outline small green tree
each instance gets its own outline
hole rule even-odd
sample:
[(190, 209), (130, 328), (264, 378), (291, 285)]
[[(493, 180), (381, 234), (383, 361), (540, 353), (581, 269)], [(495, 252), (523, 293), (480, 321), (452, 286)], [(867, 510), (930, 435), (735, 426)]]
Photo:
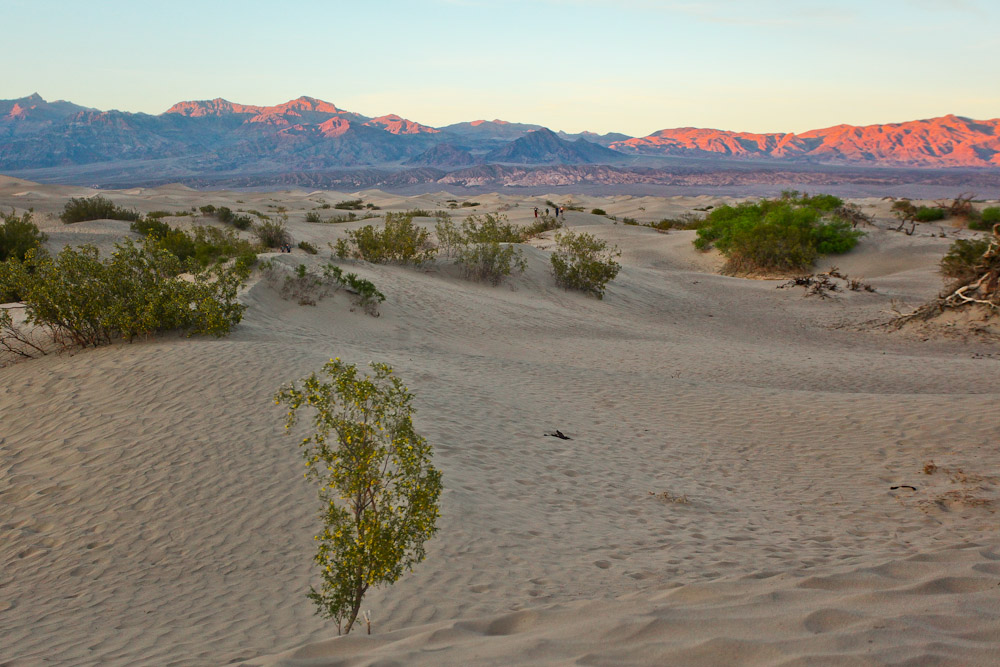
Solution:
[(555, 239), (559, 249), (551, 255), (551, 262), (557, 285), (565, 288), (583, 291), (594, 295), (599, 299), (603, 299), (606, 284), (616, 277), (622, 265), (615, 260), (621, 254), (617, 247), (608, 250), (607, 243), (587, 233), (575, 233), (568, 230), (556, 235)]
[(311, 587), (308, 596), (316, 604), (318, 615), (336, 620), (339, 632), (349, 633), (359, 613), (363, 598), (371, 586), (390, 585), (425, 557), (424, 542), (435, 534), (442, 474), (431, 465), (432, 447), (412, 428), (413, 396), (385, 363), (372, 363), (373, 376), (361, 375), (355, 365), (343, 363), (339, 358), (328, 361), (322, 369), (325, 379), (314, 373), (302, 380), (301, 387), (294, 383), (282, 387), (275, 396), (275, 404), (287, 404), (286, 429), (295, 425), (300, 408), (313, 407), (312, 426), (315, 432), (300, 442), (308, 476), (318, 483), (323, 525), (315, 558), (323, 581), (319, 589)]
[(134, 209), (127, 209), (115, 205), (112, 201), (105, 197), (98, 195), (87, 198), (71, 198), (66, 204), (59, 218), (66, 224), (84, 221), (106, 219), (137, 221), (142, 217), (140, 213)]
[(969, 282), (978, 276), (984, 257), (991, 247), (990, 239), (959, 239), (952, 243), (947, 253), (942, 259), (939, 264), (942, 275), (960, 282)]
[(433, 258), (436, 250), (430, 242), (430, 231), (413, 225), (413, 216), (409, 213), (391, 213), (386, 213), (384, 226), (380, 229), (367, 225), (358, 229), (347, 231), (348, 240), (339, 239), (335, 247), (337, 255), (342, 259), (352, 257), (374, 263), (421, 264)]
[[(16, 292), (24, 305), (25, 323), (47, 337), (58, 347), (94, 347), (170, 330), (223, 337), (241, 320), (246, 307), (238, 302), (238, 292), (250, 270), (238, 262), (228, 268), (219, 266), (195, 274), (187, 281), (176, 276), (184, 269), (181, 260), (149, 238), (139, 247), (129, 239), (117, 244), (110, 257), (101, 259), (95, 246), (65, 247), (54, 257), (38, 250), (30, 250), (23, 261), (13, 257), (0, 264), (0, 292)], [(0, 332), (0, 347), (4, 342), (8, 333)], [(7, 321), (7, 330), (14, 325)]]
[(506, 215), (485, 214), (484, 216), (473, 215), (464, 220), (459, 230), (450, 221), (440, 222), (436, 227), (439, 243), (447, 244), (449, 257), (454, 254), (454, 263), (461, 266), (466, 277), (496, 286), (515, 271), (521, 273), (527, 268), (521, 250), (515, 245), (523, 240), (523, 231), (507, 221)]
[(32, 222), (32, 212), (26, 212), (19, 216), (12, 211), (8, 214), (0, 213), (0, 261), (5, 261), (12, 256), (23, 261), (29, 250), (40, 247), (47, 239), (47, 235), (41, 232), (37, 226)]

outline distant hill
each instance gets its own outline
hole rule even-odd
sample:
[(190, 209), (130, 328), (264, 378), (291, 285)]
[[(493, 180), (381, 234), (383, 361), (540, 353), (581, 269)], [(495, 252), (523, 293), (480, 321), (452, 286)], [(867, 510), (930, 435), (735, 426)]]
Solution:
[(665, 129), (645, 137), (612, 142), (610, 148), (622, 152), (649, 155), (701, 157), (771, 158), (792, 161), (796, 160), (829, 164), (855, 164), (868, 163), (882, 166), (993, 167), (1000, 166), (1000, 119), (980, 121), (952, 115), (939, 118), (881, 125), (859, 126), (843, 125), (796, 134), (792, 133), (758, 134), (695, 128)]
[(476, 164), (476, 159), (468, 151), (460, 149), (451, 144), (439, 144), (406, 161), (405, 165), (415, 165), (445, 167), (461, 167)]
[(624, 158), (621, 154), (583, 139), (578, 139), (574, 142), (564, 141), (549, 129), (543, 128), (529, 132), (522, 137), (511, 142), (503, 147), (490, 152), (484, 158), (486, 162), (517, 164), (600, 164), (617, 162)]

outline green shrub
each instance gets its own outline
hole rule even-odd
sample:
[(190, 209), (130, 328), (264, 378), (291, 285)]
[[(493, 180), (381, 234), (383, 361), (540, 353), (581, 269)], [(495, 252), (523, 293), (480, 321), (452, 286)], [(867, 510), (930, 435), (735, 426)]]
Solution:
[[(836, 218), (824, 221), (824, 210), (799, 202), (817, 199), (787, 197), (779, 200), (763, 200), (757, 203), (745, 202), (735, 206), (723, 206), (713, 210), (699, 229), (694, 244), (698, 249), (706, 250), (714, 245), (727, 259), (726, 272), (733, 273), (779, 272), (798, 271), (811, 266), (819, 254), (848, 252), (864, 233), (851, 228), (850, 224)], [(834, 201), (822, 200), (822, 206), (831, 206)]]
[(230, 219), (229, 223), (235, 228), (243, 231), (250, 230), (253, 226), (253, 221), (249, 216), (240, 214), (234, 214)]
[(646, 226), (662, 231), (667, 231), (671, 229), (686, 230), (696, 230), (706, 224), (706, 219), (701, 217), (693, 213), (688, 212), (681, 214), (678, 218), (670, 219), (662, 219), (656, 222), (648, 223)]
[(325, 279), (332, 280), (341, 286), (345, 287), (354, 294), (354, 304), (362, 308), (369, 314), (378, 317), (378, 305), (385, 301), (385, 295), (377, 289), (375, 285), (370, 280), (359, 278), (355, 273), (344, 273), (342, 269), (332, 264), (326, 264), (323, 268)]
[[(23, 262), (13, 259), (0, 264), (0, 291), (16, 291), (25, 305), (26, 323), (47, 333), (51, 343), (59, 347), (85, 347), (105, 345), (119, 339), (129, 340), (162, 331), (181, 330), (193, 334), (226, 335), (241, 320), (245, 307), (237, 301), (238, 290), (248, 275), (238, 267), (196, 273), (191, 281), (176, 277), (184, 269), (179, 259), (149, 238), (139, 247), (129, 240), (116, 245), (110, 258), (102, 259), (94, 246), (66, 247), (55, 258), (31, 250)], [(12, 352), (10, 342), (22, 335), (8, 321), (0, 339), (0, 345)], [(23, 356), (33, 356), (32, 351), (20, 347)]]
[(988, 231), (992, 230), (993, 226), (1000, 223), (1000, 207), (986, 207), (980, 213), (978, 219), (970, 219), (968, 225), (970, 229), (982, 231)]
[(32, 221), (32, 212), (26, 212), (18, 216), (12, 211), (8, 214), (0, 213), (0, 263), (12, 257), (22, 261), (29, 251), (40, 247), (48, 238)]
[(468, 208), (480, 206), (479, 202), (466, 201), (461, 203), (461, 206), (464, 207)]
[(71, 198), (60, 215), (60, 219), (67, 224), (84, 221), (103, 219), (109, 219), (131, 221), (138, 221), (142, 215), (134, 209), (125, 209), (116, 205), (110, 200), (100, 195), (88, 198)]
[(160, 210), (152, 211), (146, 214), (146, 218), (154, 219), (158, 220), (165, 217), (184, 217), (192, 215), (191, 211), (184, 210), (175, 212)]
[(216, 213), (216, 207), (213, 205), (207, 205), (199, 207), (199, 209), (202, 214), (206, 216), (214, 216)]
[(283, 222), (267, 220), (263, 220), (253, 226), (253, 233), (264, 247), (271, 248), (278, 248), (291, 242), (291, 238)]
[(448, 213), (443, 212), (437, 216), (435, 226), (435, 233), (439, 249), (443, 250), (447, 257), (451, 257), (454, 251), (462, 242), (462, 235), (461, 231), (451, 218)]
[(557, 285), (569, 289), (584, 291), (602, 299), (608, 282), (616, 277), (621, 267), (615, 260), (620, 254), (617, 248), (608, 249), (606, 242), (602, 241), (587, 233), (575, 233), (571, 231), (564, 231), (556, 235), (558, 250), (551, 255), (551, 262)]
[(349, 240), (339, 239), (335, 249), (340, 258), (352, 257), (375, 263), (421, 264), (433, 257), (435, 250), (429, 241), (430, 232), (413, 224), (413, 216), (407, 213), (391, 213), (386, 213), (384, 226), (380, 229), (370, 225), (346, 232)]
[(545, 215), (541, 215), (534, 223), (522, 229), (521, 234), (521, 240), (525, 241), (538, 236), (547, 231), (560, 228), (562, 224), (557, 218)]
[(307, 253), (314, 255), (318, 253), (318, 249), (312, 244), (306, 241), (301, 241), (298, 243), (298, 247)]
[(931, 222), (941, 220), (945, 218), (946, 214), (944, 210), (940, 208), (935, 207), (919, 206), (915, 212), (914, 219), (919, 222)]
[(984, 255), (990, 247), (989, 239), (978, 239), (964, 240), (960, 239), (951, 244), (947, 253), (940, 262), (940, 272), (945, 276), (954, 279), (959, 282), (966, 282), (977, 277), (979, 273), (976, 268), (983, 260)]
[(825, 212), (832, 212), (845, 205), (843, 200), (835, 196), (826, 194), (822, 194), (811, 196), (805, 194), (785, 199), (790, 203), (800, 206), (811, 208)]
[(209, 226), (194, 226), (190, 232), (178, 229), (170, 229), (161, 236), (152, 235), (158, 245), (173, 254), (192, 270), (201, 270), (211, 265), (242, 257), (244, 264), (252, 265), (260, 247), (242, 239), (232, 231)]
[(153, 236), (157, 238), (163, 238), (169, 233), (171, 229), (170, 225), (154, 218), (147, 218), (149, 217), (132, 222), (129, 230), (144, 236)]
[(322, 221), (321, 215), (313, 211), (311, 211), (306, 213), (305, 218), (305, 222), (312, 223), (321, 223)]
[(334, 619), (339, 631), (349, 634), (358, 616), (363, 598), (371, 586), (391, 585), (406, 571), (425, 558), (424, 543), (436, 533), (442, 474), (431, 465), (432, 447), (413, 428), (413, 396), (387, 364), (371, 363), (373, 376), (359, 374), (357, 367), (343, 363), (338, 357), (323, 366), (324, 379), (314, 374), (301, 380), (301, 388), (294, 383), (282, 387), (275, 396), (275, 403), (287, 405), (286, 428), (294, 427), (300, 409), (309, 408), (312, 433), (300, 442), (307, 473), (318, 484), (323, 524), (313, 561), (319, 566), (322, 584), (318, 590), (312, 586), (308, 595), (322, 617)]
[(506, 216), (490, 214), (484, 216), (472, 215), (464, 220), (459, 229), (446, 213), (440, 212), (435, 229), (439, 245), (449, 257), (454, 256), (454, 263), (462, 267), (464, 275), (468, 278), (489, 283), (496, 286), (515, 271), (522, 272), (527, 268), (521, 252), (514, 244), (521, 242), (525, 236), (525, 231), (508, 222)]
[(638, 220), (630, 217), (624, 216), (620, 221), (625, 225), (634, 226), (638, 226), (639, 224)]
[(487, 214), (482, 216), (472, 215), (463, 220), (461, 230), (462, 239), (467, 243), (497, 242), (502, 243), (517, 243), (523, 240), (524, 232), (516, 226), (509, 222), (504, 214)]
[(466, 277), (475, 280), (489, 283), (494, 286), (499, 285), (504, 279), (515, 271), (522, 273), (526, 267), (526, 263), (520, 251), (516, 246), (509, 243), (505, 244), (495, 241), (489, 241), (460, 246), (455, 257), (455, 263), (461, 266)]
[(595, 208), (591, 210), (591, 214), (593, 215), (602, 216), (607, 216), (607, 215), (606, 211), (600, 208)]
[(354, 200), (348, 200), (339, 202), (333, 205), (335, 209), (344, 210), (360, 210), (365, 207), (362, 199), (356, 199)]

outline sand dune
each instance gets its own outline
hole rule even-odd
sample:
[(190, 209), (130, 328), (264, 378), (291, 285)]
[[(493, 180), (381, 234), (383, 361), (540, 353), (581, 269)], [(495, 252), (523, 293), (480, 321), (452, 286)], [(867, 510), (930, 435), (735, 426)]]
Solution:
[[(941, 287), (934, 266), (953, 238), (968, 232), (927, 226), (910, 236), (875, 228), (852, 253), (832, 260), (846, 273), (865, 276), (878, 290), (820, 301), (770, 282), (718, 276), (719, 258), (692, 250), (693, 232), (658, 233), (589, 214), (591, 207), (648, 220), (722, 202), (718, 198), (575, 198), (585, 211), (567, 213), (568, 223), (620, 246), (624, 268), (602, 301), (558, 289), (548, 273), (549, 237), (526, 246), (527, 273), (498, 288), (468, 282), (443, 262), (422, 269), (358, 264), (351, 269), (375, 282), (388, 298), (378, 319), (354, 311), (343, 294), (308, 307), (284, 300), (262, 281), (247, 287), (245, 321), (225, 340), (173, 338), (45, 357), (0, 368), (0, 664), (218, 665), (227, 663), (308, 665), (429, 664), (995, 664), (1000, 650), (1000, 538), (995, 510), (1000, 499), (1000, 356), (995, 343), (887, 332), (867, 326), (896, 304), (917, 305)], [(301, 474), (299, 453), (270, 397), (280, 384), (307, 374), (335, 355), (358, 364), (378, 359), (392, 364), (417, 396), (417, 429), (433, 443), (445, 483), (440, 528), (424, 562), (392, 588), (369, 595), (375, 635), (338, 638), (303, 595), (310, 583), (317, 500)], [(286, 206), (293, 236), (324, 246), (351, 226), (304, 223), (305, 211), (355, 195), (311, 192), (183, 192), (170, 188), (106, 195), (143, 211), (210, 204), (271, 212)], [(54, 247), (88, 241), (106, 249), (128, 234), (128, 223), (104, 220), (65, 227), (54, 218), (68, 197), (84, 190), (0, 180), (0, 207), (34, 208)], [(477, 197), (486, 211), (506, 206), (511, 221), (528, 222), (542, 197)], [(448, 193), (409, 198), (361, 193), (384, 210), (447, 207)], [(315, 265), (324, 258), (296, 252), (277, 261)], [(887, 218), (888, 203), (872, 200), (860, 203)], [(543, 435), (556, 427), (573, 438), (567, 442)]]

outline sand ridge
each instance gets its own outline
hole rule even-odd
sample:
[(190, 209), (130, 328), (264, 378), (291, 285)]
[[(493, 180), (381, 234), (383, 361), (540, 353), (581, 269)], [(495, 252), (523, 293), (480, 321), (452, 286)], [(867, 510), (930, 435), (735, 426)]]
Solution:
[[(342, 293), (309, 308), (285, 301), (262, 281), (246, 288), (246, 320), (224, 340), (173, 338), (46, 357), (0, 368), (0, 624), (2, 663), (149, 664), (663, 664), (877, 664), (894, 663), (987, 664), (1000, 647), (1000, 541), (997, 530), (1000, 425), (994, 412), (1000, 389), (996, 344), (889, 334), (860, 327), (896, 303), (919, 304), (941, 287), (934, 265), (952, 239), (969, 232), (927, 226), (911, 237), (877, 228), (851, 253), (832, 261), (852, 275), (864, 275), (879, 290), (820, 302), (775, 284), (716, 275), (719, 259), (691, 249), (692, 232), (658, 233), (589, 214), (593, 207), (656, 218), (707, 205), (705, 198), (575, 198), (586, 210), (567, 212), (567, 225), (597, 234), (622, 248), (622, 272), (603, 302), (556, 288), (547, 270), (551, 232), (525, 249), (528, 271), (499, 289), (468, 282), (443, 262), (420, 269), (359, 264), (351, 267), (388, 295), (378, 319), (354, 311)], [(337, 639), (304, 597), (311, 575), (316, 499), (301, 475), (298, 451), (269, 398), (280, 384), (309, 373), (333, 355), (352, 362), (388, 361), (417, 395), (417, 427), (434, 445), (445, 488), (439, 534), (429, 544), (428, 559), (391, 589), (369, 595), (376, 635)], [(169, 188), (106, 195), (143, 211), (214, 204), (272, 213), (285, 206), (293, 236), (326, 247), (346, 226), (304, 223), (305, 211), (356, 196), (348, 192), (183, 192)], [(54, 216), (78, 189), (0, 182), (0, 206), (34, 207), (54, 249), (87, 237), (104, 250), (128, 233), (128, 223), (104, 220), (64, 227)], [(497, 194), (456, 215), (502, 209), (519, 224), (533, 220), (532, 208), (559, 197)], [(410, 199), (368, 192), (358, 194), (384, 209), (447, 207), (447, 193)], [(317, 266), (325, 258), (296, 252), (276, 260)], [(573, 437), (567, 442), (543, 435), (554, 427)], [(861, 202), (887, 216), (887, 201)]]

